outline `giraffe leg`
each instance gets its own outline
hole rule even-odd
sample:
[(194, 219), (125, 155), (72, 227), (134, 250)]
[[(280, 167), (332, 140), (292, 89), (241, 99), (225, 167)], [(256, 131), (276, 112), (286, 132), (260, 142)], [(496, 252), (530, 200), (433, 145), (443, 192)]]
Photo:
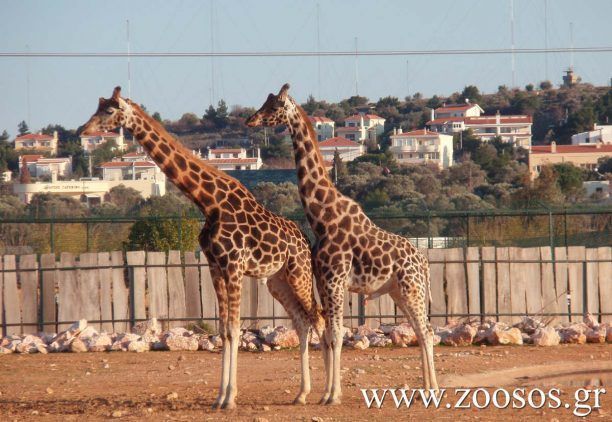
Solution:
[(301, 371), (301, 383), (300, 390), (293, 403), (296, 404), (305, 404), (307, 395), (310, 393), (311, 387), (308, 347), (308, 337), (310, 326), (309, 317), (295, 296), (292, 288), (286, 282), (283, 277), (275, 275), (268, 280), (267, 284), (269, 290), (273, 297), (277, 299), (285, 309), (292, 320), (294, 327), (298, 334), (300, 341)]
[(433, 356), (433, 331), (427, 319), (426, 312), (425, 296), (420, 289), (416, 295), (410, 295), (401, 291), (407, 288), (400, 287), (399, 289), (391, 292), (391, 296), (397, 305), (410, 321), (418, 340), (421, 351), (423, 372), (424, 388), (428, 390), (431, 389), (438, 391), (438, 385), (436, 380)]
[(225, 398), (221, 406), (222, 409), (233, 409), (236, 407), (235, 400), (238, 392), (237, 383), (237, 368), (238, 350), (240, 342), (240, 304), (242, 281), (242, 273), (236, 272), (226, 277), (228, 296), (228, 334), (230, 354), (229, 377)]
[[(333, 372), (332, 363), (333, 359), (332, 354), (331, 339), (325, 327), (321, 333), (319, 333), (320, 343), (324, 365), (325, 373), (325, 379), (324, 392), (318, 404), (326, 404), (331, 394), (333, 379)], [(327, 294), (325, 288), (322, 284), (320, 278), (317, 278), (317, 286), (322, 305), (324, 309), (328, 309), (329, 304), (328, 303)], [(329, 314), (327, 311), (325, 314), (326, 323), (326, 327), (330, 326)]]
[(230, 354), (230, 346), (228, 338), (228, 312), (227, 291), (225, 279), (217, 268), (211, 266), (210, 269), (214, 287), (217, 295), (220, 322), (219, 327), (219, 332), (222, 342), (222, 368), (221, 381), (218, 395), (212, 406), (213, 410), (219, 408), (225, 400), (227, 387), (229, 382)]
[(343, 313), (344, 291), (340, 287), (340, 294), (335, 294), (332, 307), (333, 311), (330, 316), (326, 333), (326, 337), (330, 339), (331, 353), (331, 358), (332, 382), (330, 395), (326, 403), (329, 405), (341, 404), (341, 354), (343, 339)]

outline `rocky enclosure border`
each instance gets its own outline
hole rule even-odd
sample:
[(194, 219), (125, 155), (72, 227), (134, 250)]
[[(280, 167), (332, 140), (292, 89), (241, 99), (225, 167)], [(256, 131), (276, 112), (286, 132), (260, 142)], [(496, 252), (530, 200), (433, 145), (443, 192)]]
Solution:
[[(136, 324), (131, 333), (100, 333), (84, 319), (74, 323), (69, 329), (58, 334), (45, 333), (7, 336), (0, 340), (0, 355), (13, 353), (92, 352), (123, 351), (140, 352), (163, 350), (175, 351), (220, 350), (222, 343), (219, 336), (199, 333), (182, 328), (174, 328), (163, 332), (160, 322), (154, 318), (147, 321)], [(555, 327), (547, 326), (541, 320), (526, 316), (520, 323), (510, 326), (502, 322), (489, 321), (482, 323), (452, 321), (434, 330), (434, 345), (457, 346), (482, 345), (517, 345), (532, 344), (538, 346), (553, 346), (561, 344), (612, 343), (612, 323), (599, 324), (592, 315), (587, 315), (581, 323), (565, 323)], [(382, 325), (375, 329), (363, 325), (354, 330), (344, 327), (344, 346), (362, 350), (372, 347), (398, 346), (405, 347), (417, 345), (417, 338), (410, 324), (404, 323), (397, 325)], [(240, 349), (248, 351), (270, 351), (296, 347), (300, 344), (296, 331), (283, 326), (273, 327), (265, 326), (255, 331), (243, 330)], [(314, 332), (310, 339), (310, 345), (318, 348), (320, 341)]]

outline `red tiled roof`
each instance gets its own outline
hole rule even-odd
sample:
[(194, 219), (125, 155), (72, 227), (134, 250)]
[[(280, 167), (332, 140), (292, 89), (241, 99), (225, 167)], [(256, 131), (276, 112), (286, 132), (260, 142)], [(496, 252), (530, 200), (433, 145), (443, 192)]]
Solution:
[(41, 134), (36, 133), (38, 134), (27, 134), (17, 137), (16, 140), (49, 140), (53, 139), (53, 136)]
[[(504, 116), (500, 116), (500, 124), (511, 124), (528, 123), (532, 123), (532, 117), (527, 115), (508, 115)], [(477, 117), (465, 117), (465, 123), (470, 125), (487, 124), (496, 124), (496, 116), (481, 116)]]
[(331, 123), (335, 122), (333, 120), (323, 116), (324, 117), (316, 116), (309, 116), (310, 121), (314, 123), (316, 122), (325, 123)]
[(414, 136), (437, 136), (441, 134), (437, 132), (433, 132), (426, 129), (420, 129), (418, 130), (395, 134), (396, 135), (391, 135), (391, 137), (395, 137)]
[(257, 163), (257, 158), (225, 158), (227, 159), (222, 159), (202, 160), (212, 165), (218, 164), (222, 164), (243, 163), (245, 164), (250, 163)]
[[(383, 119), (384, 121), (384, 118), (374, 114), (364, 114), (363, 116), (364, 120), (379, 119)], [(345, 121), (360, 121), (361, 117), (361, 115), (360, 114), (356, 114), (345, 118)]]
[(65, 163), (70, 162), (70, 159), (66, 157), (67, 158), (43, 158), (36, 160), (36, 165), (43, 165), (55, 163)]
[(22, 161), (29, 162), (35, 162), (39, 159), (43, 157), (42, 155), (26, 154), (20, 157)]
[[(556, 145), (556, 153), (590, 153), (597, 154), (612, 153), (612, 145), (600, 145), (599, 148), (594, 144), (590, 145)], [(546, 145), (544, 146), (532, 146), (531, 149), (530, 154), (551, 154), (551, 145)]]
[(456, 122), (463, 121), (467, 118), (459, 116), (454, 116), (452, 117), (442, 117), (431, 120), (426, 123), (427, 125), (438, 124), (443, 124), (449, 122)]
[(437, 113), (443, 113), (461, 111), (466, 111), (474, 107), (478, 107), (478, 105), (476, 104), (448, 104), (448, 105), (435, 109), (436, 114)]
[(238, 148), (220, 148), (218, 149), (210, 149), (210, 153), (241, 153), (242, 151), (242, 149)]
[(130, 167), (134, 166), (135, 167), (155, 167), (156, 165), (154, 162), (146, 161), (124, 162), (126, 161), (118, 161), (116, 162), (109, 162), (103, 163), (98, 167), (105, 168), (113, 168)]
[(148, 154), (144, 153), (134, 152), (129, 152), (131, 153), (124, 154), (123, 157), (132, 157), (145, 156)]
[(82, 138), (99, 137), (116, 137), (120, 136), (119, 134), (114, 132), (100, 131), (95, 131), (97, 132), (92, 132), (86, 135), (82, 134), (81, 136)]
[(320, 148), (326, 148), (347, 147), (356, 147), (356, 148), (360, 147), (360, 144), (342, 137), (335, 137), (319, 142)]
[(361, 131), (361, 128), (359, 127), (340, 127), (335, 130), (341, 132), (354, 131)]

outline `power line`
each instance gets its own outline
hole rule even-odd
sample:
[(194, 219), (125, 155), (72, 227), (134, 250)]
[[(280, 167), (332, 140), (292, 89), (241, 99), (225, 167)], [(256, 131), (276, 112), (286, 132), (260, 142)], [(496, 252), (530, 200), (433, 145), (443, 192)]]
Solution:
[[(377, 50), (313, 51), (280, 51), (258, 52), (136, 52), (129, 53), (129, 58), (148, 58), (163, 57), (172, 58), (225, 57), (241, 58), (258, 57), (292, 57), (319, 56), (323, 57), (336, 56), (415, 56), (438, 55), (485, 55), (508, 54), (576, 53), (612, 53), (612, 46), (601, 46), (599, 47), (575, 47), (547, 48), (461, 49), (425, 50)], [(20, 57), (43, 58), (123, 58), (128, 57), (128, 53), (124, 52), (36, 52), (18, 51), (16, 52), (0, 52), (0, 58), (16, 58)]]

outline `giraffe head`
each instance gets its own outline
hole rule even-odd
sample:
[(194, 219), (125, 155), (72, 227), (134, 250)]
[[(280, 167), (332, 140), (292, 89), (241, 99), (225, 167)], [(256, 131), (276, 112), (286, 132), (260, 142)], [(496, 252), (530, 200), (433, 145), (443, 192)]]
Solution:
[(130, 100), (124, 99), (120, 97), (121, 88), (116, 86), (111, 97), (107, 99), (100, 97), (98, 107), (96, 111), (91, 117), (88, 122), (84, 125), (82, 133), (84, 135), (98, 131), (109, 131), (121, 126), (125, 126), (133, 112)]
[(289, 124), (289, 112), (294, 106), (293, 100), (288, 95), (288, 91), (290, 87), (288, 83), (285, 83), (277, 95), (270, 93), (267, 99), (258, 111), (247, 119), (246, 125), (250, 127), (263, 126), (272, 126), (285, 125)]

